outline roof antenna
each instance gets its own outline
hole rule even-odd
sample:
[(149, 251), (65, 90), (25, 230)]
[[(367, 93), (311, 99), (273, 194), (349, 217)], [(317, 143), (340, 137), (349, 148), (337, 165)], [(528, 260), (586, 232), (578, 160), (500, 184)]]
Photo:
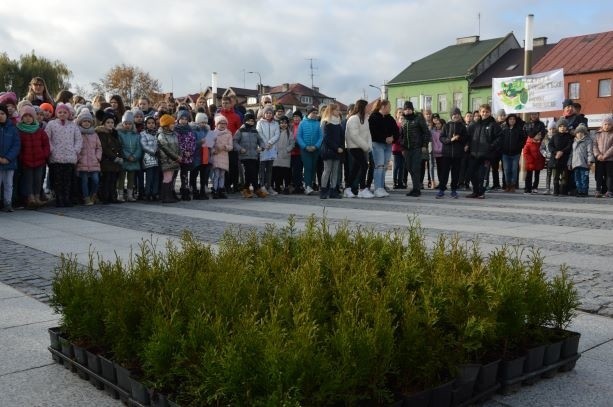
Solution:
[(480, 38), (480, 12), (478, 12), (478, 35)]

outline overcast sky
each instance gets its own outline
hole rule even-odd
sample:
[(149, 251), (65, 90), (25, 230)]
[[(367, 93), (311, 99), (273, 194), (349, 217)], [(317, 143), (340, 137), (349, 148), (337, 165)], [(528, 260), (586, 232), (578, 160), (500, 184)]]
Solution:
[(259, 78), (254, 74), (244, 75), (243, 71), (258, 71), (265, 85), (298, 82), (311, 86), (309, 59), (313, 57), (314, 83), (325, 94), (345, 103), (352, 102), (366, 94), (369, 101), (378, 96), (378, 91), (368, 84), (379, 85), (391, 79), (412, 62), (454, 43), (457, 37), (480, 34), (482, 39), (501, 37), (512, 31), (521, 44), (524, 39), (525, 17), (534, 13), (534, 37), (546, 36), (551, 44), (565, 37), (608, 31), (613, 28), (613, 2), (600, 0), (567, 1), (535, 0), (492, 1), (460, 0), (435, 1), (423, 0), (358, 1), (256, 1), (132, 0), (80, 1), (32, 0), (24, 3), (8, 2), (0, 10), (0, 43), (11, 59), (33, 50), (39, 55), (64, 62), (73, 72), (71, 84), (88, 87), (90, 82), (99, 80), (113, 66), (122, 63), (139, 66), (161, 82), (164, 91), (174, 91), (175, 97), (198, 92), (211, 84), (211, 72), (219, 72), (219, 87), (237, 86), (255, 89)]

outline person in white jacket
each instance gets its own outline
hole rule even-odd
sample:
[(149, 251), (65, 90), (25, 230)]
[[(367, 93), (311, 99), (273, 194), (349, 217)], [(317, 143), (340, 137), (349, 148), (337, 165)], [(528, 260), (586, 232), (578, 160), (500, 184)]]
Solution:
[(368, 167), (368, 154), (372, 149), (372, 143), (366, 111), (367, 101), (359, 99), (356, 103), (347, 121), (345, 135), (346, 146), (352, 159), (352, 166), (347, 183), (347, 187), (344, 192), (344, 196), (348, 198), (352, 198), (356, 196), (359, 198), (373, 198), (374, 196), (366, 186), (366, 175)]
[(272, 170), (274, 161), (277, 157), (277, 147), (276, 145), (280, 137), (280, 132), (279, 123), (274, 118), (274, 109), (270, 106), (266, 106), (263, 112), (263, 116), (258, 122), (256, 128), (258, 132), (265, 144), (264, 150), (260, 152), (260, 164), (259, 177), (260, 185), (267, 190), (270, 195), (277, 195), (277, 193), (272, 187)]

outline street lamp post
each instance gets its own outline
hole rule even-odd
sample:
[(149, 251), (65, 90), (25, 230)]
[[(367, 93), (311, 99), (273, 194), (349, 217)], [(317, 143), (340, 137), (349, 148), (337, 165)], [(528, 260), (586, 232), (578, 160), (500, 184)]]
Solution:
[(369, 87), (375, 88), (375, 89), (379, 90), (380, 94), (380, 99), (383, 100), (384, 98), (383, 90), (379, 87), (371, 84), (369, 84)]
[(257, 74), (259, 79), (258, 90), (258, 104), (260, 103), (260, 99), (262, 91), (262, 82), (261, 75), (259, 72), (255, 71), (250, 71), (246, 73), (253, 74)]

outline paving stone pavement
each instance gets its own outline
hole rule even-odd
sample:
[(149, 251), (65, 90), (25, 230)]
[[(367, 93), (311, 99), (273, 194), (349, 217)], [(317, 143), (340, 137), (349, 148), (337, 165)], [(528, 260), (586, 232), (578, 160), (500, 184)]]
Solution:
[[(348, 220), (353, 224), (384, 231), (406, 227), (413, 217), (420, 221), (428, 241), (433, 242), (440, 233), (457, 234), (464, 242), (478, 241), (485, 253), (498, 245), (517, 245), (526, 249), (538, 248), (545, 257), (545, 270), (549, 276), (557, 273), (561, 264), (568, 264), (570, 277), (575, 281), (581, 300), (581, 310), (613, 317), (613, 268), (609, 264), (613, 256), (613, 199), (579, 198), (497, 193), (488, 194), (486, 200), (452, 199), (434, 200), (434, 190), (425, 190), (421, 198), (407, 198), (402, 191), (394, 191), (389, 198), (367, 200), (357, 199), (321, 200), (316, 196), (278, 196), (261, 199), (244, 200), (233, 194), (228, 200), (190, 201), (167, 205), (146, 203), (66, 208), (46, 208), (35, 214), (46, 219), (44, 225), (50, 232), (49, 240), (53, 239), (54, 221), (59, 224), (77, 220), (92, 222), (101, 228), (112, 227), (116, 230), (138, 231), (153, 236), (178, 236), (187, 229), (201, 240), (215, 245), (228, 227), (250, 227), (261, 231), (270, 223), (285, 225), (292, 214), (298, 224), (303, 224), (311, 214), (325, 215), (332, 226)], [(54, 268), (59, 262), (59, 249), (48, 251), (51, 241), (41, 249), (29, 244), (27, 239), (14, 239), (2, 224), (7, 222), (15, 227), (21, 219), (33, 213), (28, 211), (18, 211), (12, 214), (0, 214), (0, 281), (44, 302), (48, 302)], [(71, 243), (57, 242), (62, 251), (71, 251)], [(94, 250), (97, 239), (96, 233), (91, 233), (91, 240)], [(27, 220), (39, 226), (40, 222)]]

